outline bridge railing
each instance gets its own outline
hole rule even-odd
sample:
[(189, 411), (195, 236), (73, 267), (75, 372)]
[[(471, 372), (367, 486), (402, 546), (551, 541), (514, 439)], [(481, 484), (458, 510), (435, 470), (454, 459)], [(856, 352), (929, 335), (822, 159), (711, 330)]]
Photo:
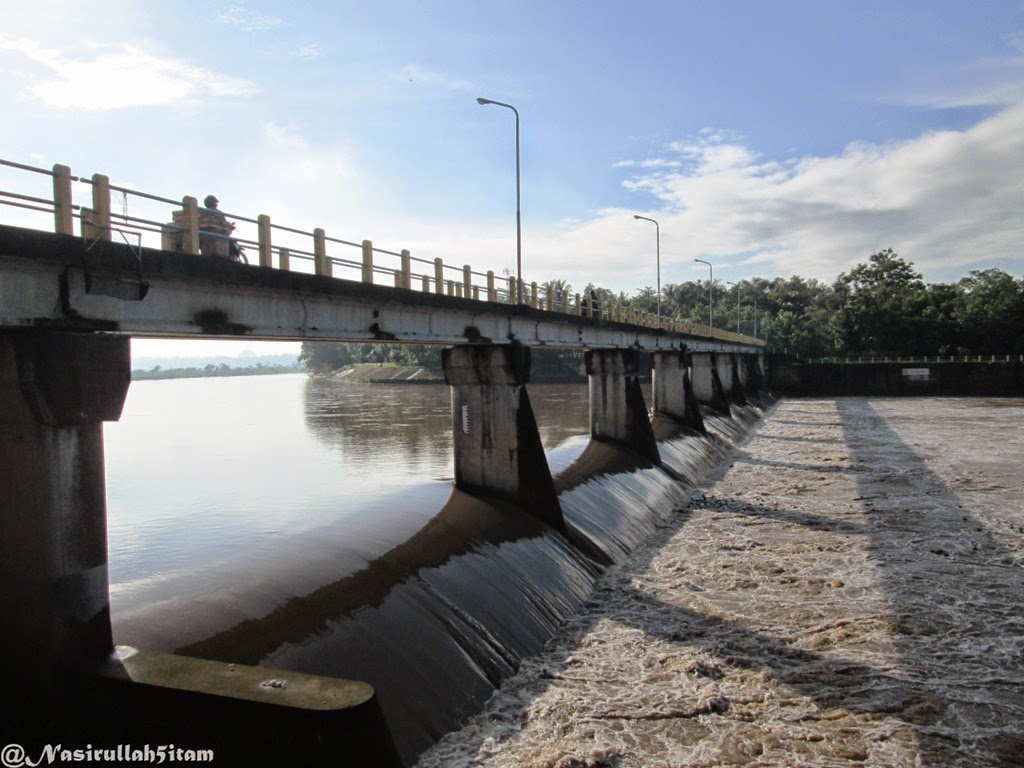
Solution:
[[(143, 246), (194, 254), (210, 251), (226, 256), (232, 240), (246, 252), (247, 262), (263, 266), (488, 302), (515, 303), (518, 293), (515, 277), (475, 270), (469, 265), (446, 264), (440, 257), (430, 260), (412, 255), (408, 249), (393, 250), (375, 246), (371, 240), (353, 241), (327, 235), (322, 227), (309, 231), (274, 223), (266, 213), (253, 218), (228, 212), (212, 212), (200, 206), (195, 196), (173, 199), (113, 184), (106, 175), (75, 176), (68, 166), (59, 164), (47, 169), (0, 159), (0, 168), (19, 175), (16, 187), (33, 186), (26, 178), (38, 180), (31, 193), (0, 188), (0, 204), (20, 210), (34, 217), (27, 226), (50, 229), (58, 234), (77, 235), (91, 245), (101, 240), (121, 240), (140, 251)], [(541, 310), (577, 316), (585, 316), (655, 328), (659, 323), (655, 314), (615, 302), (597, 301), (594, 306), (585, 295), (560, 290), (561, 281), (543, 283), (523, 281), (523, 303)], [(761, 346), (765, 341), (664, 316), (659, 324), (667, 331)], [(225, 232), (225, 218), (234, 225)]]

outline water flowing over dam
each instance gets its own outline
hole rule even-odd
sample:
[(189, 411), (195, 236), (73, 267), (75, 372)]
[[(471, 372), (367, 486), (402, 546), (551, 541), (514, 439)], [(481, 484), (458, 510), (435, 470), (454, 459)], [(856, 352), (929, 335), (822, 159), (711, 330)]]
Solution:
[[(331, 577), (330, 549), (318, 555), (313, 541), (289, 569), (275, 568), (257, 578), (219, 590), (208, 584), (201, 594), (139, 607), (114, 618), (117, 642), (190, 656), (370, 682), (374, 689), (403, 759), (407, 763), (474, 714), (524, 659), (535, 654), (581, 606), (608, 565), (623, 560), (658, 527), (694, 484), (716, 467), (758, 419), (767, 405), (732, 406), (730, 416), (703, 409), (709, 433), (704, 435), (664, 418), (653, 419), (663, 465), (658, 466), (621, 445), (575, 437), (548, 454), (567, 528), (565, 535), (500, 499), (475, 497), (453, 488), (444, 506), (404, 542), (339, 578)], [(290, 592), (273, 578), (292, 584)]]

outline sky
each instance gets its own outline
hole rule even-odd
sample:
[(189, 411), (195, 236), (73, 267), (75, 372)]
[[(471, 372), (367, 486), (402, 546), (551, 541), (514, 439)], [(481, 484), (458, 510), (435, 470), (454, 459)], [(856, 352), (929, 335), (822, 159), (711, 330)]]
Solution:
[[(516, 269), (515, 115), (507, 108), (476, 103), (478, 96), (513, 105), (519, 111), (523, 274), (526, 281), (562, 278), (579, 290), (589, 283), (631, 294), (642, 288), (707, 278), (709, 260), (719, 281), (798, 275), (830, 282), (877, 251), (892, 248), (932, 282), (953, 282), (974, 269), (998, 268), (1024, 275), (1024, 1), (746, 2), (519, 0), (515, 3), (394, 1), (191, 2), (36, 0), (6, 7), (0, 31), (0, 158), (38, 167), (67, 164), (76, 175), (108, 174), (114, 184), (173, 199), (215, 193), (227, 213), (252, 218), (263, 212), (276, 224), (359, 242), (501, 274)], [(148, 341), (143, 352), (222, 353), (225, 346)], [(0, 169), (0, 188), (20, 191), (21, 177)], [(16, 223), (17, 210), (0, 206), (0, 221)], [(261, 342), (259, 353), (280, 351)]]

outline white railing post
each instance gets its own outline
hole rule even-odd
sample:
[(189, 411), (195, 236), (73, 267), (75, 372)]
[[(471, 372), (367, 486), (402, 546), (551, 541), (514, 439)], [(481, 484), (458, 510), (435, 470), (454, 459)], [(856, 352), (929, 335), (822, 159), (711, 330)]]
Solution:
[(269, 216), (264, 214), (260, 214), (257, 219), (258, 233), (258, 239), (259, 261), (260, 266), (269, 267), (273, 267), (273, 260), (271, 236), (271, 221)]
[(531, 299), (530, 303), (533, 308), (538, 308), (538, 285), (536, 281), (531, 282)]
[(92, 194), (93, 204), (88, 239), (97, 240), (112, 240), (110, 213), (111, 209), (109, 177), (101, 174), (94, 174), (92, 178)]
[(439, 257), (434, 259), (434, 266), (435, 292), (440, 295), (443, 295), (445, 291), (443, 262), (441, 258)]
[(427, 275), (421, 275), (421, 288), (424, 293), (430, 293), (430, 277)]
[(197, 199), (191, 196), (185, 196), (182, 201), (185, 226), (186, 230), (183, 234), (183, 249), (186, 254), (198, 255), (200, 250), (198, 203)]
[(411, 260), (411, 254), (409, 250), (403, 249), (401, 252), (401, 268), (402, 280), (400, 285), (398, 286), (407, 289), (411, 289), (412, 283)]
[(495, 276), (493, 270), (488, 270), (487, 275), (487, 302), (496, 302)]
[(362, 258), (361, 279), (363, 283), (373, 284), (373, 249), (371, 240), (362, 240)]
[(471, 295), (471, 288), (473, 281), (471, 266), (467, 264), (463, 268), (463, 283), (464, 287), (463, 294), (468, 299)]
[(73, 235), (73, 211), (70, 167), (56, 163), (52, 168), (53, 174), (53, 194), (55, 225), (55, 232), (58, 234)]
[(279, 248), (279, 269), (283, 271), (289, 271), (290, 267), (290, 252), (288, 248), (281, 247), (283, 248)]
[(517, 293), (516, 276), (509, 276), (508, 280), (509, 290), (509, 304), (515, 304), (517, 300)]
[(317, 275), (332, 276), (332, 262), (328, 259), (326, 249), (326, 238), (324, 229), (320, 228), (316, 228), (313, 232), (314, 242), (314, 260), (315, 272)]

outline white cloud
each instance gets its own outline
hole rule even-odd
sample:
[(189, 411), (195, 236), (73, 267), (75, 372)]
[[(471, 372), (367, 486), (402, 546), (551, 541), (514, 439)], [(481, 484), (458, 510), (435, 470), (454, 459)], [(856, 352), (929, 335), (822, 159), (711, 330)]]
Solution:
[(1006, 36), (1006, 42), (1011, 51), (1003, 56), (994, 56), (931, 72), (921, 78), (909, 88), (887, 95), (882, 101), (934, 109), (977, 107), (1001, 107), (1024, 103), (1024, 35), (1016, 33)]
[[(527, 215), (523, 221), (523, 270), (527, 281), (563, 278), (578, 290), (590, 282), (630, 294), (657, 281), (652, 228), (633, 219), (634, 212), (657, 219), (660, 223), (662, 284), (705, 278), (707, 268), (692, 261), (700, 257), (714, 262), (716, 279), (800, 275), (830, 281), (880, 249), (892, 247), (932, 281), (954, 281), (971, 269), (999, 265), (1021, 276), (1024, 270), (1024, 106), (1007, 109), (967, 130), (926, 133), (912, 140), (888, 144), (852, 143), (837, 155), (803, 157), (783, 163), (764, 158), (754, 149), (709, 132), (674, 146), (683, 168), (630, 166), (629, 189), (654, 197), (655, 205), (599, 210), (589, 217), (540, 227)], [(477, 271), (515, 267), (515, 222), (396, 219), (389, 213), (387, 185), (374, 184), (370, 174), (357, 173), (348, 149), (311, 146), (293, 130), (273, 125), (266, 134), (273, 143), (273, 167), (266, 168), (266, 190), (274, 186), (277, 221), (307, 228), (327, 222), (332, 234), (357, 241), (366, 236), (388, 249), (408, 248), (421, 259), (440, 257), (449, 265), (471, 264)], [(387, 233), (378, 243), (375, 233)]]
[(247, 32), (262, 32), (282, 26), (284, 22), (281, 18), (250, 10), (243, 4), (234, 4), (218, 15), (218, 20)]
[(316, 43), (311, 43), (300, 47), (300, 48), (295, 51), (293, 55), (304, 60), (309, 61), (321, 58), (324, 54), (323, 47)]
[(50, 77), (29, 77), (26, 94), (55, 108), (97, 110), (144, 106), (166, 106), (209, 97), (247, 97), (259, 91), (256, 85), (250, 81), (225, 75), (170, 57), (162, 58), (131, 44), (91, 45), (85, 54), (69, 55), (27, 39), (11, 39), (0, 36), (0, 48), (18, 53), (48, 72)]
[(796, 274), (830, 280), (881, 248), (893, 247), (933, 281), (953, 281), (970, 269), (998, 264), (1024, 275), (1024, 127), (1024, 105), (1007, 109), (967, 130), (930, 132), (911, 140), (888, 144), (852, 143), (835, 156), (805, 157), (783, 163), (762, 159), (755, 150), (711, 133), (672, 145), (685, 162), (684, 169), (645, 173), (641, 162), (628, 167), (636, 174), (625, 183), (628, 189), (653, 195), (658, 202), (653, 210), (608, 209), (588, 220), (556, 226), (543, 233), (526, 232), (523, 243), (532, 265), (543, 264), (545, 274), (567, 277), (575, 285), (591, 280), (628, 293), (655, 282), (655, 273), (637, 276), (638, 266), (651, 250), (649, 233), (637, 231), (632, 213), (655, 217), (661, 225), (662, 283), (701, 278), (693, 258), (707, 258), (736, 277)]

